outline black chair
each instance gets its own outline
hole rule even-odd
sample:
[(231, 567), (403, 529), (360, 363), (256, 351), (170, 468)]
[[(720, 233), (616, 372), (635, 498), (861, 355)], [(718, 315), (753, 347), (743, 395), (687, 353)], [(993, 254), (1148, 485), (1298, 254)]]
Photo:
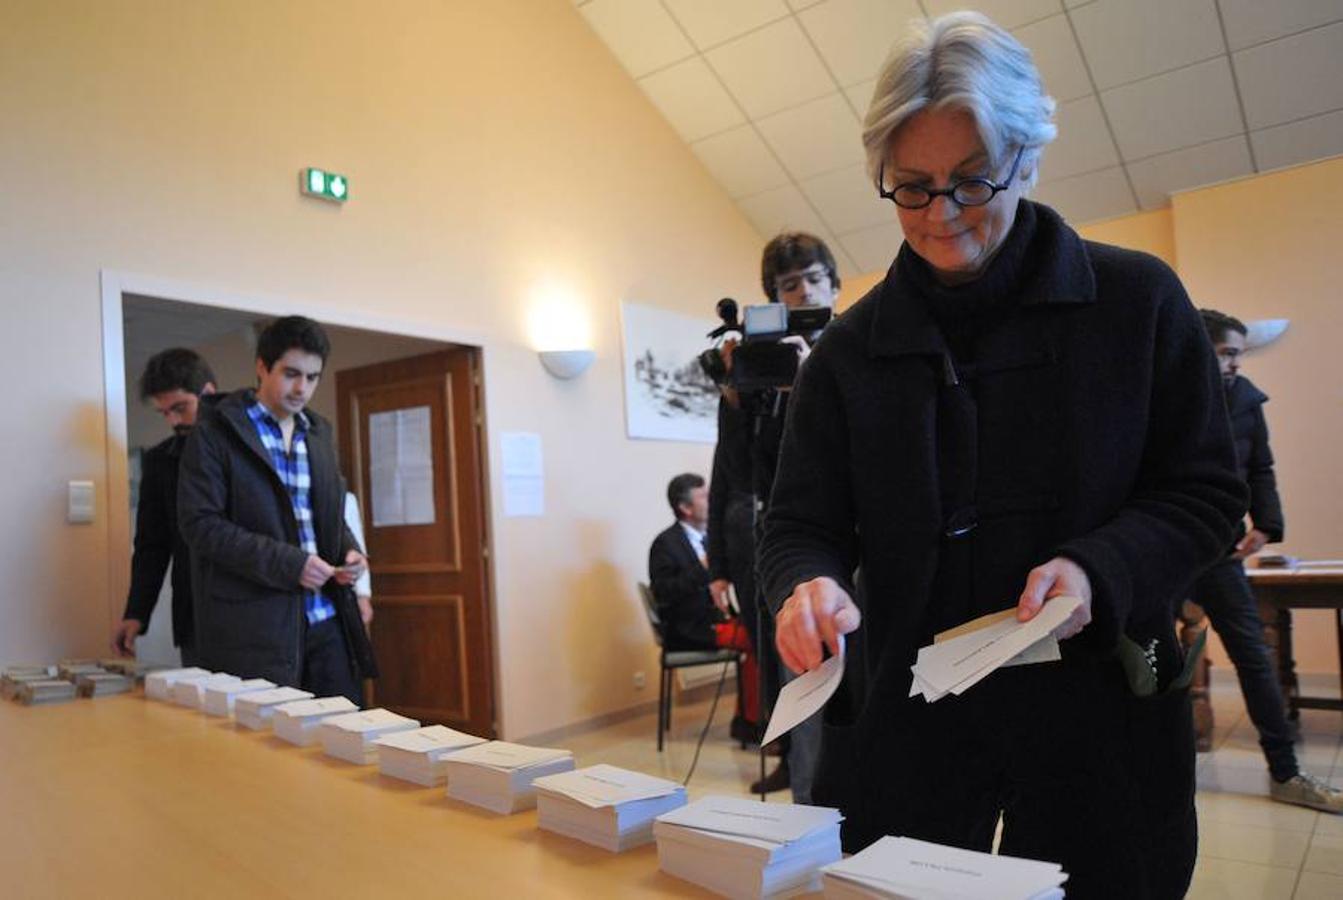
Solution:
[(672, 705), (673, 670), (718, 663), (733, 663), (736, 669), (737, 683), (741, 685), (741, 655), (738, 651), (730, 649), (667, 651), (663, 643), (662, 626), (651, 588), (647, 584), (640, 582), (638, 588), (642, 602), (660, 652), (660, 676), (657, 737), (657, 748), (660, 753), (663, 749), (664, 733), (669, 731)]

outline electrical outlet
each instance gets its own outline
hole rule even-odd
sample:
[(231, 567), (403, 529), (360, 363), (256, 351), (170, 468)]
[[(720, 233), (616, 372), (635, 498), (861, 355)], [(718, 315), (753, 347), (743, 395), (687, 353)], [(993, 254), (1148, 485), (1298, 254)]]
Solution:
[(642, 671), (637, 671), (633, 673), (633, 686), (635, 690), (641, 690), (645, 688), (645, 673)]

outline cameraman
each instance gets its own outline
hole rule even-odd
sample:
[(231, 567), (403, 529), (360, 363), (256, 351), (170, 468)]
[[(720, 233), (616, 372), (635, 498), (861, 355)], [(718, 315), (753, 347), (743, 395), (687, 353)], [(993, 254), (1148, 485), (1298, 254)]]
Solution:
[[(761, 699), (761, 730), (766, 724), (783, 678), (792, 678), (777, 658), (771, 617), (766, 610), (756, 615), (755, 531), (765, 512), (774, 478), (789, 393), (787, 388), (740, 392), (730, 384), (736, 340), (727, 340), (720, 350), (729, 378), (722, 384), (718, 415), (719, 437), (714, 456), (709, 505), (708, 554), (713, 602), (725, 610), (729, 583), (734, 587), (752, 643), (757, 647), (766, 682)], [(833, 308), (841, 283), (832, 253), (822, 240), (806, 233), (786, 232), (774, 237), (762, 251), (762, 290), (770, 303), (781, 303), (790, 310), (805, 306)], [(750, 786), (751, 793), (765, 793), (791, 787), (795, 803), (810, 803), (811, 782), (819, 750), (819, 717), (815, 717), (781, 739), (785, 756), (776, 770)], [(810, 352), (810, 337), (791, 335), (780, 339), (797, 347), (800, 365)], [(744, 723), (734, 723), (734, 738), (753, 737), (737, 733)]]

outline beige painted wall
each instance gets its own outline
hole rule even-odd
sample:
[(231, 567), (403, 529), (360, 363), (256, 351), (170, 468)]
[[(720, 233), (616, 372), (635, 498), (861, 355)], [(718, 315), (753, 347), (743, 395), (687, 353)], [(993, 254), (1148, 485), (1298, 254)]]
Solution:
[[(484, 344), (492, 460), (500, 431), (534, 431), (543, 436), (548, 481), (544, 519), (503, 519), (497, 482), (492, 490), (500, 712), (505, 735), (531, 734), (654, 699), (630, 686), (635, 669), (655, 683), (656, 660), (632, 583), (645, 575), (647, 544), (668, 517), (661, 494), (668, 476), (684, 469), (708, 470), (710, 447), (624, 438), (618, 305), (624, 297), (703, 316), (710, 298), (753, 293), (761, 240), (565, 0), (335, 4), (313, 0), (163, 0), (5, 4), (0, 29), (0, 295), (6, 312), (0, 378), (6, 385), (0, 501), (7, 589), (0, 599), (0, 661), (99, 653), (124, 597), (127, 561), (110, 555), (107, 460), (126, 449), (107, 446), (98, 276), (104, 268), (205, 285), (350, 325), (377, 318), (415, 334), (472, 333)], [(588, 374), (572, 383), (552, 380), (538, 364), (527, 328), (533, 287), (545, 279), (572, 287), (598, 357)], [(350, 175), (352, 200), (342, 209), (298, 196), (297, 171), (318, 164)], [(101, 506), (95, 525), (71, 526), (64, 522), (65, 483), (94, 478)]]

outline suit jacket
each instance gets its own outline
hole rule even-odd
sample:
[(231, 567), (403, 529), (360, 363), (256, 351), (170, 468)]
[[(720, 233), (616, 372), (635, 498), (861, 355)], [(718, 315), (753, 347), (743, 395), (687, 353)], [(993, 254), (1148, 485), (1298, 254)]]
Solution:
[(676, 521), (656, 537), (650, 549), (649, 558), (650, 583), (661, 622), (664, 647), (667, 651), (715, 649), (716, 641), (713, 626), (719, 617), (709, 591), (709, 571), (700, 562), (681, 524)]
[[(256, 397), (252, 390), (229, 393), (216, 402), (202, 404), (197, 424), (185, 445), (179, 474), (178, 511), (180, 530), (191, 549), (197, 650), (201, 666), (246, 677), (265, 677), (280, 684), (297, 685), (302, 671), (304, 608), (300, 576), (308, 555), (301, 547), (291, 501), (246, 411)], [(359, 547), (343, 520), (345, 486), (338, 468), (331, 427), (325, 419), (308, 410), (307, 450), (311, 474), (310, 498), (319, 556), (333, 565), (342, 565), (347, 551)], [(343, 625), (347, 614), (342, 603), (335, 603)]]
[(146, 632), (168, 567), (172, 562), (172, 593), (173, 641), (176, 646), (190, 649), (194, 644), (194, 633), (189, 551), (178, 530), (176, 502), (179, 463), (185, 438), (175, 435), (144, 452), (131, 569), (131, 583), (123, 618), (139, 620)]

